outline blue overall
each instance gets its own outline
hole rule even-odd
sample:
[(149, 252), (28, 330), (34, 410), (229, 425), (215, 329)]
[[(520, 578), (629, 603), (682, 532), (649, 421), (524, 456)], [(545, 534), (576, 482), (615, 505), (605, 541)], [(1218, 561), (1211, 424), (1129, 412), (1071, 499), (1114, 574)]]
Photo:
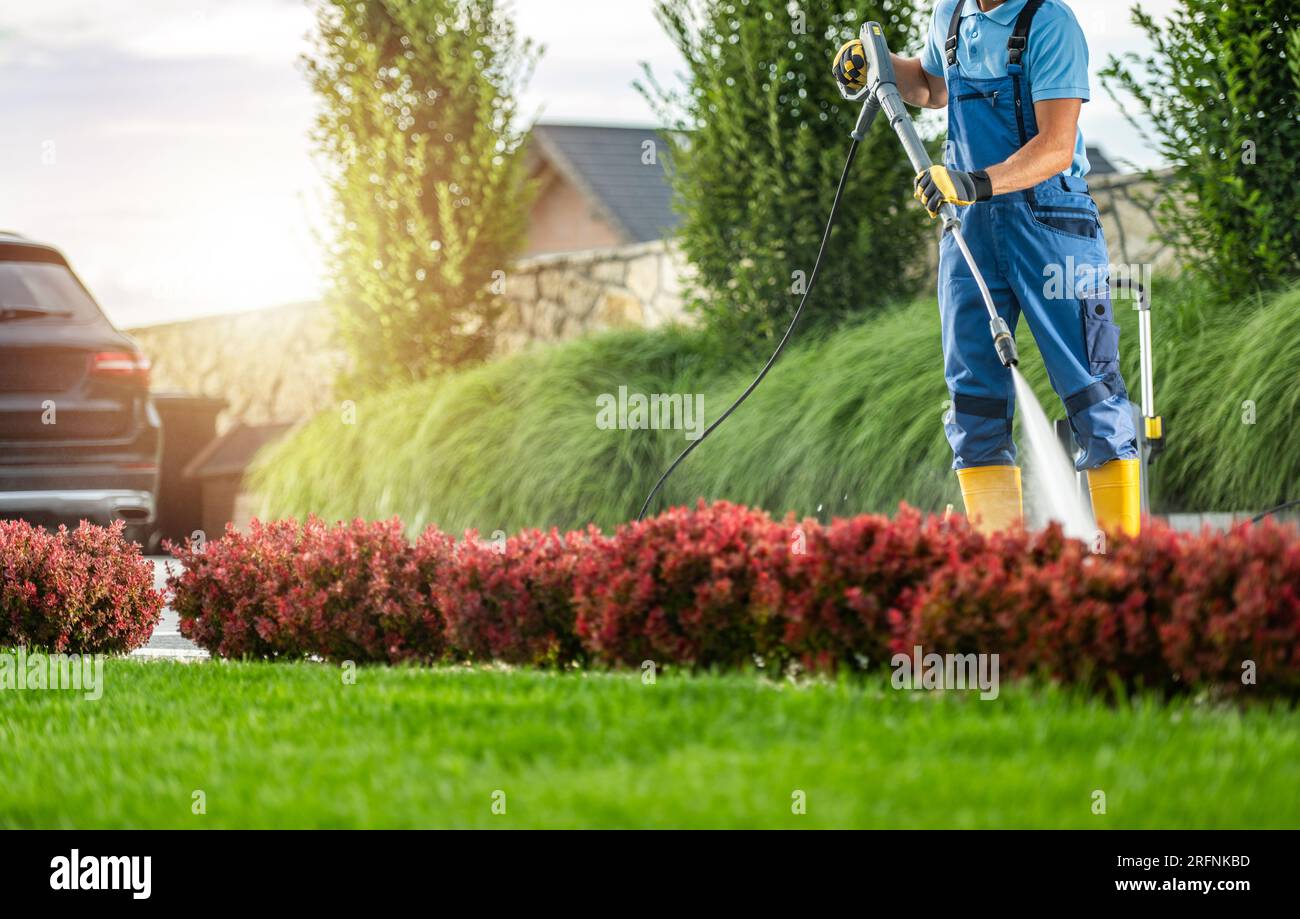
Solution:
[[(1063, 401), (1080, 453), (1077, 469), (1090, 469), (1117, 458), (1137, 458), (1135, 425), (1118, 361), (1119, 328), (1114, 322), (1109, 292), (1108, 255), (1097, 209), (1084, 179), (1061, 173), (1031, 188), (959, 208), (966, 240), (984, 276), (998, 310), (1014, 334), (1022, 310), (1044, 360), (1052, 386)], [(954, 402), (944, 429), (954, 453), (954, 468), (1014, 464), (1017, 456), (1013, 440), (1014, 390), (1010, 372), (1000, 364), (991, 339), (986, 308), (974, 278), (950, 233), (941, 242), (938, 290), (946, 381)], [(957, 56), (957, 15), (946, 46), (949, 134), (945, 165), (963, 171), (982, 170), (1006, 160), (1038, 133), (1028, 75), (1021, 66), (1036, 3), (1029, 3), (1022, 40), (1011, 39), (1006, 76), (987, 80), (964, 77)]]

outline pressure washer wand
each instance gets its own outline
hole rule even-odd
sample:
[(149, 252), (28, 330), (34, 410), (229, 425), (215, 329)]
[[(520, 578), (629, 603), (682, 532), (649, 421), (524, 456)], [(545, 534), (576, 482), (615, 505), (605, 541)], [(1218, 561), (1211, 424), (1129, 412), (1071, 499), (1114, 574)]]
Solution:
[[(932, 162), (918, 134), (897, 87), (892, 60), (880, 23), (868, 22), (862, 27), (861, 38), (868, 60), (872, 81), (868, 89), (870, 97), (875, 99), (888, 118), (900, 140), (915, 172), (919, 173), (931, 168)], [(952, 235), (975, 279), (990, 317), (990, 329), (999, 359), (1008, 368), (1019, 364), (1018, 352), (1007, 323), (998, 313), (983, 275), (963, 236), (961, 219), (953, 205), (945, 203), (939, 210), (944, 222), (944, 232)]]

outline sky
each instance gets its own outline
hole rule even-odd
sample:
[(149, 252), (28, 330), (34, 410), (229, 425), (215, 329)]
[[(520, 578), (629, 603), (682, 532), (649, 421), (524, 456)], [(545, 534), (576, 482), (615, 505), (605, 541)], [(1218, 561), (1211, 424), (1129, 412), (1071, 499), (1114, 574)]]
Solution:
[[(5, 3), (0, 15), (0, 226), (60, 247), (116, 324), (129, 327), (318, 298), (323, 290), (322, 240), (329, 199), (307, 137), (316, 107), (298, 62), (307, 45), (313, 16), (306, 0), (44, 0), (35, 4)], [(654, 124), (653, 113), (631, 84), (646, 60), (662, 83), (673, 84), (681, 61), (652, 14), (652, 0), (513, 0), (518, 31), (546, 46), (532, 81), (521, 97), (523, 112), (555, 122)], [(1076, 0), (1072, 5), (1089, 38), (1094, 73), (1092, 102), (1085, 106), (1082, 127), (1090, 144), (1099, 144), (1114, 159), (1155, 166), (1150, 153), (1094, 77), (1109, 55), (1143, 48), (1142, 37), (1129, 23), (1130, 0)], [(1144, 0), (1144, 8), (1162, 17), (1176, 0)]]

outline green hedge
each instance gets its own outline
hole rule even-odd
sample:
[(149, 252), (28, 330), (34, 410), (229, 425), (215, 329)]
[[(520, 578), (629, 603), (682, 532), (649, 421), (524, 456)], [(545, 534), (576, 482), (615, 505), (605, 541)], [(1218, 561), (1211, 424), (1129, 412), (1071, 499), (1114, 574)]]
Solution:
[[(757, 368), (720, 364), (695, 332), (670, 330), (610, 334), (505, 359), (467, 372), (394, 390), (359, 403), (354, 424), (344, 424), (342, 412), (325, 413), (261, 457), (254, 481), (268, 517), (317, 513), (328, 518), (400, 516), (413, 531), (433, 522), (452, 533), (471, 526), (487, 533), (527, 526), (610, 526), (633, 516), (663, 467), (687, 444), (681, 431), (601, 430), (596, 426), (596, 396), (624, 387), (642, 393), (703, 393), (707, 418), (713, 419), (744, 388)], [(930, 511), (960, 501), (941, 424), (947, 397), (941, 366), (937, 309), (932, 299), (888, 311), (853, 327), (797, 341), (750, 401), (684, 463), (665, 490), (660, 506), (707, 497), (823, 517), (895, 509), (900, 500)], [(1214, 307), (1198, 285), (1157, 281), (1155, 297), (1157, 403), (1169, 426), (1169, 451), (1156, 468), (1153, 486), (1157, 509), (1251, 510), (1300, 496), (1300, 387), (1300, 287), (1249, 308)], [(1062, 413), (1046, 384), (1040, 356), (1021, 325), (1023, 365), (1052, 416)], [(1118, 308), (1124, 336), (1124, 369), (1136, 397), (1136, 313)], [(1244, 401), (1254, 401), (1254, 424), (1243, 424)]]

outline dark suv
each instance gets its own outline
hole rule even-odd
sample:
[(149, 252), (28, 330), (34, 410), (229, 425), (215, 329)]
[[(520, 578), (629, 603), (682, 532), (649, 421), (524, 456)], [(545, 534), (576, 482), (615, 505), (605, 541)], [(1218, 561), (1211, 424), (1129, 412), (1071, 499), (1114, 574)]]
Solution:
[(149, 395), (149, 363), (133, 340), (113, 327), (58, 250), (10, 233), (0, 233), (0, 519), (20, 519), (50, 527), (83, 519), (102, 524), (124, 520), (128, 536), (150, 548), (155, 529), (161, 438), (160, 420)]

